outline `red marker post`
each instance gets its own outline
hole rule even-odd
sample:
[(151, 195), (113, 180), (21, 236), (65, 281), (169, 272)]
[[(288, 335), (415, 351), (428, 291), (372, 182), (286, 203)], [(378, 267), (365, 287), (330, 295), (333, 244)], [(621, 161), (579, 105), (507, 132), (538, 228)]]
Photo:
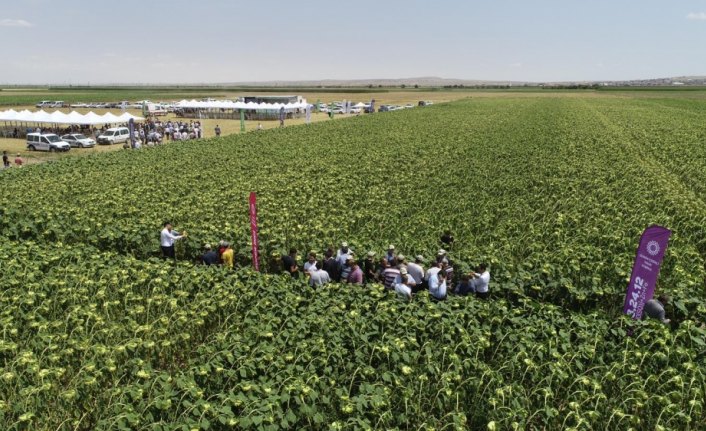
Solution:
[(251, 192), (249, 198), (250, 220), (251, 231), (252, 245), (252, 253), (253, 265), (255, 270), (259, 272), (259, 247), (258, 236), (257, 217), (256, 200), (256, 196), (255, 192)]

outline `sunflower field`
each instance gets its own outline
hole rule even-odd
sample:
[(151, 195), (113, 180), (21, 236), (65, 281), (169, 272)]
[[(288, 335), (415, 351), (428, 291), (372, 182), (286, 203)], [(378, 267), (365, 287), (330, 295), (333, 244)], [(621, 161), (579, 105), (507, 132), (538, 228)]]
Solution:
[[(441, 429), (653, 429), (696, 430), (706, 428), (706, 265), (706, 94), (560, 93), (475, 97), (452, 103), (157, 147), (79, 157), (0, 171), (0, 429), (9, 430)], [(317, 289), (280, 273), (279, 259), (290, 247), (321, 252), (346, 240), (359, 256), (372, 249), (380, 256), (390, 243), (407, 256), (436, 254), (441, 233), (449, 228), (456, 238), (449, 254), (459, 270), (489, 263), (491, 298), (455, 297), (436, 303), (423, 291), (408, 303), (378, 285), (359, 287), (333, 284)], [(640, 232), (653, 223), (673, 230), (656, 291), (672, 297), (666, 311), (673, 324), (630, 320), (620, 314)], [(195, 264), (204, 244), (230, 240), (236, 252), (236, 270)], [(247, 197), (257, 191), (262, 274), (252, 271)], [(190, 236), (177, 244), (177, 262), (159, 259), (159, 231), (165, 219)]]

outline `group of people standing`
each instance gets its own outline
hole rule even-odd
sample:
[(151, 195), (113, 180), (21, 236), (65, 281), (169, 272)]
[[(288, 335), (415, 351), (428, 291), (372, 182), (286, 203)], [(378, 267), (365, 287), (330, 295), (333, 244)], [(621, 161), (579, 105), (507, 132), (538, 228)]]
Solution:
[(305, 262), (301, 268), (297, 261), (298, 251), (294, 248), (290, 249), (288, 255), (282, 257), (282, 270), (294, 278), (307, 277), (310, 285), (316, 287), (332, 282), (360, 285), (372, 283), (382, 283), (384, 287), (410, 299), (420, 290), (427, 290), (435, 300), (445, 300), (448, 294), (467, 295), (473, 294), (484, 299), (488, 298), (490, 275), (486, 264), (482, 263), (473, 271), (462, 274), (456, 279), (453, 265), (446, 250), (439, 249), (436, 258), (429, 261), (426, 269), (427, 260), (421, 254), (409, 259), (402, 254), (397, 254), (394, 245), (390, 245), (385, 255), (377, 260), (375, 251), (369, 251), (363, 260), (356, 259), (354, 251), (350, 249), (346, 242), (342, 242), (340, 248), (334, 252), (330, 247), (320, 261), (315, 251), (308, 253)]
[[(294, 278), (306, 277), (310, 286), (316, 287), (335, 282), (361, 286), (365, 284), (380, 283), (387, 289), (396, 291), (400, 295), (410, 299), (420, 290), (427, 290), (434, 300), (444, 301), (448, 294), (473, 295), (483, 299), (488, 299), (490, 276), (487, 265), (482, 263), (472, 271), (460, 274), (457, 279), (453, 264), (446, 250), (439, 249), (436, 258), (428, 261), (420, 254), (411, 259), (397, 252), (394, 245), (390, 245), (384, 255), (378, 259), (375, 251), (368, 251), (363, 259), (356, 259), (354, 252), (344, 240), (338, 250), (328, 249), (320, 260), (316, 252), (309, 252), (302, 266), (298, 261), (298, 249), (292, 248), (281, 259), (282, 271)], [(200, 258), (200, 262), (206, 265), (223, 265), (229, 268), (234, 268), (234, 252), (229, 241), (220, 241), (216, 250), (209, 244), (204, 244), (204, 251)], [(175, 259), (175, 242), (188, 237), (186, 232), (179, 233), (173, 230), (171, 223), (166, 221), (160, 236), (162, 254), (164, 258)], [(447, 231), (441, 238), (443, 245), (452, 245), (453, 237)]]

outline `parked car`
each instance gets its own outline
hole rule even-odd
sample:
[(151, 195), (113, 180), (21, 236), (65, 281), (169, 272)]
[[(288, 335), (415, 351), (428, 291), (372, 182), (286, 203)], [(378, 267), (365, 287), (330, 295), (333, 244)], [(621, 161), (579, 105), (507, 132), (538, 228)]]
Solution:
[(100, 134), (97, 138), (97, 144), (106, 144), (110, 145), (118, 143), (123, 143), (129, 141), (129, 132), (128, 128), (124, 127), (120, 127), (116, 128), (111, 128)]
[(414, 108), (414, 105), (410, 103), (411, 104), (407, 104), (403, 107), (405, 107), (405, 109)]
[(156, 104), (146, 104), (146, 112), (144, 107), (143, 111), (146, 115), (159, 116), (163, 116), (168, 114), (168, 111), (162, 105)]
[(39, 102), (35, 106), (38, 108), (44, 108), (51, 107), (53, 103), (52, 101), (45, 101), (47, 100)]
[(378, 112), (386, 112), (391, 111), (391, 107), (388, 105), (380, 105), (379, 109), (378, 107)]
[(57, 151), (70, 151), (70, 145), (62, 140), (55, 134), (29, 133), (26, 138), (27, 149), (31, 151), (48, 151), (52, 152)]
[(352, 107), (349, 109), (349, 113), (352, 114), (360, 114), (361, 112), (361, 108), (356, 107)]
[(71, 147), (84, 148), (90, 148), (95, 146), (96, 144), (95, 140), (89, 138), (84, 135), (79, 133), (73, 134), (68, 134), (61, 136), (61, 140), (68, 143)]
[(79, 103), (74, 103), (70, 105), (70, 107), (75, 108), (84, 108), (88, 107), (88, 104), (81, 102), (77, 102)]
[(55, 108), (61, 108), (69, 106), (63, 101), (55, 101), (49, 106)]

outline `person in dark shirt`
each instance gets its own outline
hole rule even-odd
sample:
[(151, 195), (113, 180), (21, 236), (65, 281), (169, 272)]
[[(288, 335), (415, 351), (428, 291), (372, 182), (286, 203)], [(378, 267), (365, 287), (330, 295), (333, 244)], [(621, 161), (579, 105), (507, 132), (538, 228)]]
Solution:
[(299, 278), (299, 274), (298, 265), (296, 260), (297, 252), (296, 248), (291, 248), (288, 255), (282, 257), (283, 271), (287, 272), (294, 278)]
[(334, 281), (338, 281), (339, 279), (338, 268), (338, 264), (334, 256), (334, 251), (330, 247), (325, 253), (325, 257), (322, 265), (322, 269), (326, 271), (329, 275), (330, 279)]
[(204, 252), (201, 258), (203, 264), (208, 265), (214, 265), (218, 264), (220, 260), (219, 256), (217, 251), (212, 250), (211, 244), (206, 244), (204, 247)]
[(450, 230), (447, 230), (443, 232), (445, 233), (440, 237), (441, 243), (450, 248), (451, 248), (454, 242), (454, 238)]
[(2, 159), (3, 161), (3, 166), (4, 168), (8, 168), (10, 167), (10, 163), (9, 158), (7, 151), (3, 151)]
[(372, 283), (377, 281), (376, 276), (377, 276), (376, 265), (375, 260), (374, 262), (375, 252), (370, 250), (367, 254), (365, 259), (363, 263), (363, 269), (364, 279), (365, 283)]

